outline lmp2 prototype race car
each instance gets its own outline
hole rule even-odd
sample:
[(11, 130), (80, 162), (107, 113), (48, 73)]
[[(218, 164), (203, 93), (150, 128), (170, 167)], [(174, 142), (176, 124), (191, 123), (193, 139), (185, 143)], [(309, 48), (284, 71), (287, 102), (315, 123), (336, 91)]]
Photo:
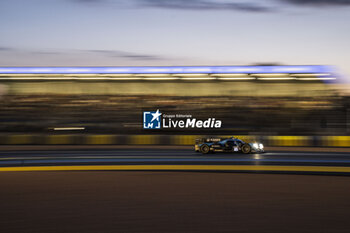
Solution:
[(250, 143), (244, 142), (244, 141), (234, 137), (230, 137), (232, 138), (227, 138), (223, 139), (219, 138), (202, 138), (196, 139), (195, 150), (196, 152), (200, 152), (203, 154), (213, 153), (218, 152), (239, 152), (247, 154), (250, 153), (264, 153), (264, 147), (262, 143), (256, 143), (258, 142)]

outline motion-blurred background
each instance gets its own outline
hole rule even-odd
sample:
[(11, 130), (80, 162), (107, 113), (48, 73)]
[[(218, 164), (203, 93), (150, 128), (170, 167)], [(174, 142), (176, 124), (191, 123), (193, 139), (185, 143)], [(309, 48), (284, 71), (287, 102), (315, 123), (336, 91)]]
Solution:
[[(307, 1), (280, 0), (252, 1), (177, 0), (171, 1), (144, 0), (124, 1), (101, 0), (30, 1), (4, 0), (0, 2), (0, 67), (36, 66), (110, 66), (247, 65), (332, 65), (338, 68), (335, 74), (327, 74), (333, 80), (321, 80), (318, 75), (300, 77), (305, 79), (286, 78), (266, 75), (265, 80), (253, 75), (253, 79), (231, 80), (204, 79), (182, 80), (153, 80), (133, 79), (133, 75), (126, 75), (129, 79), (115, 81), (98, 79), (99, 75), (89, 75), (96, 80), (81, 80), (77, 78), (51, 74), (52, 80), (42, 79), (45, 75), (26, 74), (14, 75), (2, 72), (0, 82), (0, 132), (5, 138), (9, 135), (55, 134), (86, 135), (188, 135), (315, 136), (347, 136), (350, 131), (350, 117), (347, 75), (350, 71), (348, 64), (350, 51), (349, 40), (350, 1), (311, 0)], [(203, 119), (214, 117), (223, 121), (222, 129), (193, 129), (149, 131), (142, 129), (142, 111), (158, 109), (168, 113), (188, 113)], [(27, 140), (18, 140), (19, 144), (32, 142)], [(3, 139), (4, 144), (17, 141)], [(68, 128), (62, 131), (57, 128)]]
[[(60, 128), (81, 128), (67, 131), (80, 133), (145, 134), (151, 133), (174, 134), (194, 134), (273, 135), (346, 135), (350, 129), (348, 125), (350, 119), (349, 98), (336, 89), (338, 85), (314, 76), (305, 78), (291, 79), (291, 77), (276, 77), (272, 74), (264, 74), (264, 78), (250, 78), (233, 77), (228, 80), (208, 79), (212, 77), (193, 77), (189, 80), (166, 80), (169, 77), (135, 80), (135, 76), (126, 77), (121, 80), (105, 80), (97, 75), (82, 80), (78, 77), (75, 81), (70, 80), (66, 81), (67, 75), (41, 80), (39, 76), (46, 76), (41, 74), (29, 76), (17, 74), (14, 78), (8, 73), (6, 79), (2, 81), (6, 94), (2, 95), (0, 112), (1, 122), (1, 132), (16, 133), (43, 133), (52, 132)], [(221, 129), (167, 129), (150, 131), (143, 129), (142, 112), (159, 109), (165, 114), (190, 114), (199, 119), (215, 118), (222, 120), (223, 124)]]

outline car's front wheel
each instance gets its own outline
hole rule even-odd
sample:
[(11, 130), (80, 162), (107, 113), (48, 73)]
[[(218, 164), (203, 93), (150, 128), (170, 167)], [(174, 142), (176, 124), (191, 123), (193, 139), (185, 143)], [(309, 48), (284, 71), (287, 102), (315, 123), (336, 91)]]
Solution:
[(248, 144), (244, 144), (242, 148), (242, 152), (246, 154), (250, 153), (251, 151), (251, 146)]
[(206, 154), (208, 154), (210, 151), (210, 149), (208, 145), (205, 144), (201, 146), (200, 149), (201, 153)]

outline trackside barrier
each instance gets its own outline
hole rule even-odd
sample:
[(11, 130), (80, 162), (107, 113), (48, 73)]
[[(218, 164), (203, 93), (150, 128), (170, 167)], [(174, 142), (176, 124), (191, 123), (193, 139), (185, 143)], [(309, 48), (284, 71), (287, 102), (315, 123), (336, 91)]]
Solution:
[[(0, 144), (5, 145), (194, 145), (196, 138), (206, 137), (210, 137), (210, 136), (198, 135), (96, 135), (73, 135), (68, 134), (64, 135), (48, 135), (36, 134), (32, 135), (22, 134), (13, 134), (9, 135), (0, 135)], [(305, 147), (312, 146), (335, 147), (350, 147), (350, 136), (266, 136), (236, 135), (234, 136), (245, 141), (252, 142), (257, 141), (262, 142), (267, 146), (288, 146)], [(230, 135), (221, 135), (219, 136), (211, 136), (212, 137), (216, 137), (223, 138), (232, 136)]]
[(269, 146), (313, 146), (312, 141), (312, 137), (306, 136), (270, 136), (268, 137), (267, 137)]
[(322, 146), (340, 147), (350, 147), (350, 136), (324, 136), (326, 137), (322, 137)]
[(116, 139), (114, 135), (89, 135), (85, 137), (85, 144), (97, 145), (102, 144), (115, 144)]

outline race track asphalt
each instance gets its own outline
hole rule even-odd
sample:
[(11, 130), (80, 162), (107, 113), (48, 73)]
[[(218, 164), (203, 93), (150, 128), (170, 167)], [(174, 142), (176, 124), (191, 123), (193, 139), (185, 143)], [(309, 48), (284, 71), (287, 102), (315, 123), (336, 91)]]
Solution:
[(160, 148), (156, 149), (152, 148), (140, 148), (98, 149), (79, 149), (31, 150), (0, 150), (0, 167), (19, 166), (37, 166), (54, 165), (58, 166), (71, 165), (242, 165), (249, 166), (253, 165), (258, 166), (305, 166), (350, 167), (350, 152), (300, 151), (271, 151), (261, 154), (251, 154), (219, 153), (204, 155), (195, 152), (190, 148), (186, 149), (182, 148), (172, 148), (168, 149)]
[(50, 233), (67, 232), (99, 233), (108, 232), (118, 232), (127, 233), (140, 232), (144, 233), (157, 232), (163, 233), (170, 232), (208, 233), (223, 232), (238, 232), (287, 233), (296, 232), (319, 233), (348, 233), (350, 228), (349, 214), (350, 204), (350, 176), (331, 176), (264, 174), (217, 173), (197, 172), (139, 172), (107, 171), (51, 172), (4, 172), (0, 174), (0, 231), (5, 233), (20, 232)]
[[(269, 232), (348, 233), (350, 228), (349, 214), (350, 204), (350, 172), (327, 172), (327, 168), (350, 170), (350, 155), (347, 151), (289, 150), (272, 150), (262, 154), (218, 154), (203, 155), (195, 152), (190, 148), (175, 147), (167, 148), (72, 148), (56, 147), (41, 149), (16, 148), (0, 150), (0, 232), (33, 232), (37, 233), (80, 232), (88, 233), (99, 232), (145, 233), (154, 232), (188, 232), (192, 233), (233, 232)], [(310, 172), (313, 168), (322, 169), (318, 172)], [(262, 174), (267, 171), (275, 174)], [(31, 172), (22, 172), (26, 169)]]

